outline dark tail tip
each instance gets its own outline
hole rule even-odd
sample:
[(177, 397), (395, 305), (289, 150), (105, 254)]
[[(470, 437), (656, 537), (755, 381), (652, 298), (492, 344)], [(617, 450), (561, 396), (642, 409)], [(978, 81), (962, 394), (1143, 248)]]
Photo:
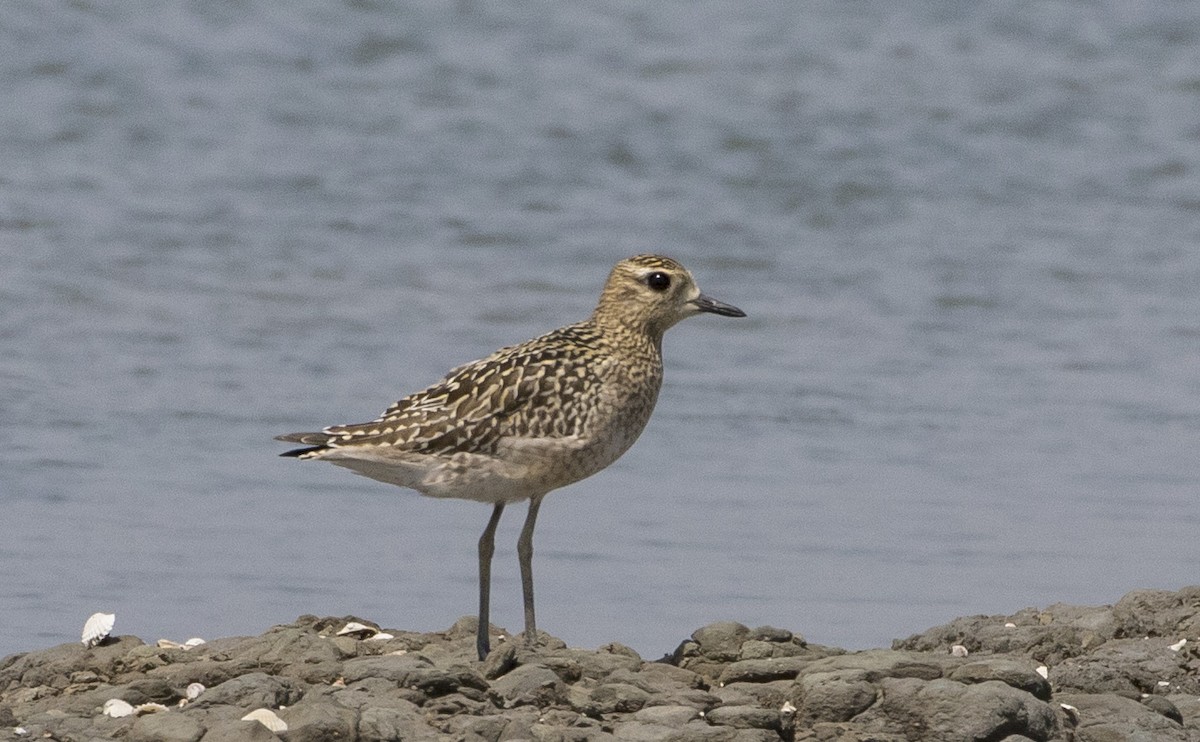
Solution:
[(276, 436), (275, 440), (287, 442), (309, 444), (308, 446), (294, 449), (278, 454), (283, 457), (287, 457), (298, 458), (310, 452), (321, 450), (326, 447), (324, 444), (328, 437), (322, 433), (292, 433)]
[(290, 450), (279, 454), (279, 456), (297, 458), (310, 451), (315, 450), (315, 447), (308, 447), (306, 448), (299, 448)]

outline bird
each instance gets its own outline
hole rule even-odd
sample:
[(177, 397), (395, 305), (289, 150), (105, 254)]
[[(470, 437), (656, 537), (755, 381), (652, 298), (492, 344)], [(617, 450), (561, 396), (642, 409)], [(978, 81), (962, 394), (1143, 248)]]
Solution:
[(430, 497), (472, 500), (492, 505), (491, 515), (478, 542), (479, 607), (475, 649), (481, 661), (489, 654), (490, 575), (496, 528), (507, 505), (523, 501), (530, 503), (517, 543), (524, 613), (524, 643), (537, 645), (532, 566), (533, 530), (545, 495), (605, 469), (630, 448), (642, 432), (653, 411), (663, 380), (662, 342), (665, 331), (687, 317), (705, 313), (731, 317), (746, 317), (742, 310), (701, 293), (691, 273), (678, 262), (662, 255), (644, 254), (621, 260), (612, 268), (591, 316), (451, 370), (443, 379), (390, 405), (378, 418), (366, 423), (328, 426), (319, 432), (284, 433), (275, 439), (303, 445), (279, 455), (304, 460), (323, 460), (378, 481), (409, 488)]

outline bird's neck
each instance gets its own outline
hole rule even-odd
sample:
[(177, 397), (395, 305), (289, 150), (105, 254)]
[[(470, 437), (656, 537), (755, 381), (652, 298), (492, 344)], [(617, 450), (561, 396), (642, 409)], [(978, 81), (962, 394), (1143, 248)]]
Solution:
[(645, 318), (625, 311), (615, 311), (600, 304), (590, 319), (605, 337), (628, 347), (637, 347), (652, 348), (656, 354), (661, 355), (662, 338), (666, 328), (659, 328)]

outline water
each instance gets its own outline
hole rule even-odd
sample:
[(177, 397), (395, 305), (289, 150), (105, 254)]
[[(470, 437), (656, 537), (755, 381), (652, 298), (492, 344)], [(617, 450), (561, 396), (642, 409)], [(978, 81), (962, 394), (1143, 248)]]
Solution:
[[(12, 3), (0, 21), (0, 410), (4, 452), (0, 475), (0, 655), (74, 640), (90, 612), (116, 611), (118, 632), (154, 639), (256, 633), (305, 613), (363, 616), (396, 628), (435, 630), (475, 610), (474, 545), (488, 512), (477, 504), (429, 500), (327, 466), (277, 458), (276, 433), (367, 419), (452, 366), (586, 315), (612, 261), (651, 250), (681, 258), (709, 294), (743, 307), (748, 320), (692, 319), (667, 336), (667, 384), (644, 438), (609, 471), (551, 496), (540, 516), (536, 560), (540, 625), (577, 646), (620, 641), (654, 657), (713, 619), (785, 626), (827, 645), (875, 647), (959, 615), (1062, 602), (1105, 603), (1136, 587), (1174, 588), (1197, 582), (1200, 313), (1200, 8), (1184, 3), (637, 3), (354, 3)], [(516, 508), (500, 528), (493, 596), (496, 623), (520, 629)]]

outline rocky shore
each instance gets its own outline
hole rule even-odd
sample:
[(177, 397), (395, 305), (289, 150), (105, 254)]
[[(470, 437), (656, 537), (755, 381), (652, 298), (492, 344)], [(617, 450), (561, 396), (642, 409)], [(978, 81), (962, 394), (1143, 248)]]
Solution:
[(494, 650), (485, 663), (474, 660), (474, 620), (462, 619), (446, 632), (420, 633), (383, 629), (361, 618), (305, 616), (257, 636), (219, 639), (195, 646), (149, 645), (134, 636), (115, 636), (90, 649), (77, 642), (0, 660), (0, 740), (102, 740), (206, 742), (356, 740), (537, 740), (542, 741), (647, 740), (899, 742), (905, 740), (1043, 741), (1200, 740), (1200, 585), (1175, 592), (1146, 590), (1130, 593), (1110, 607), (1056, 605), (1005, 616), (969, 616), (894, 643), (892, 648), (853, 652), (809, 643), (789, 630), (722, 622), (698, 629), (665, 658), (646, 660), (619, 643), (582, 651), (547, 636), (532, 650), (494, 631)]

